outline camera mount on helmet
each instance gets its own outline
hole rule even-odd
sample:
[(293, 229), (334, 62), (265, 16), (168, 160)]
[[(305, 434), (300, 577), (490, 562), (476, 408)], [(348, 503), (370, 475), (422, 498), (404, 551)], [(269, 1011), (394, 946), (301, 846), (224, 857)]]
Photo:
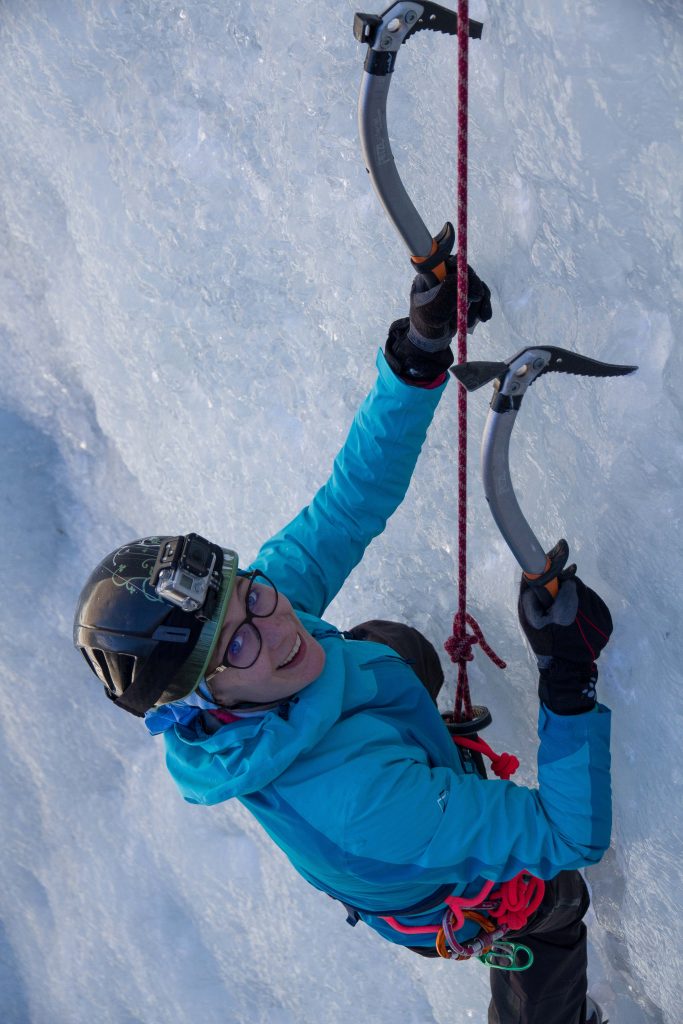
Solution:
[(198, 613), (197, 618), (210, 619), (222, 579), (223, 551), (194, 532), (185, 536), (178, 536), (166, 540), (161, 544), (150, 582), (160, 597), (185, 611)]

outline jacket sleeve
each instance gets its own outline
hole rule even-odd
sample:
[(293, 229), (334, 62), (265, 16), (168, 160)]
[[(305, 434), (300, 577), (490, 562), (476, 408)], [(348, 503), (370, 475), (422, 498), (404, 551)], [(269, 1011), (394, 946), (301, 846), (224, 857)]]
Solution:
[[(485, 781), (474, 775), (461, 775), (448, 768), (414, 767), (370, 798), (382, 804), (380, 813), (368, 812), (366, 795), (358, 794), (358, 805), (350, 809), (347, 837), (355, 836), (348, 846), (382, 851), (384, 880), (391, 881), (417, 877), (436, 886), (449, 882), (465, 886), (483, 879), (505, 882), (523, 870), (546, 880), (563, 871), (598, 863), (610, 843), (611, 818), (610, 757), (609, 749), (610, 711), (600, 704), (592, 712), (574, 716), (558, 716), (541, 706), (539, 718), (538, 789), (493, 779)], [(381, 832), (371, 835), (381, 821)]]
[(380, 351), (377, 362), (378, 379), (354, 419), (345, 443), (335, 460), (330, 477), (308, 505), (283, 529), (263, 545), (252, 565), (268, 575), (285, 594), (297, 610), (321, 616), (361, 558), (370, 541), (382, 532), (388, 519), (404, 498), (428, 428), (446, 384), (430, 389), (413, 387), (396, 377)]

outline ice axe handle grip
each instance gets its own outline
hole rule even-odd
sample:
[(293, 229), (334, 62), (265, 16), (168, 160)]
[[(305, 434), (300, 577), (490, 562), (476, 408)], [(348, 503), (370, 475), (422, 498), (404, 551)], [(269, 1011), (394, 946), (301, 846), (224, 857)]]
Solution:
[(536, 584), (537, 578), (524, 573), (524, 577), (528, 583), (534, 587), (534, 591), (537, 598), (544, 609), (550, 608), (558, 594), (559, 590), (559, 582), (557, 576), (543, 584)]
[(524, 578), (534, 589), (538, 599), (545, 608), (549, 608), (557, 596), (559, 589), (559, 575), (564, 569), (569, 556), (569, 551), (567, 541), (562, 539), (547, 553), (545, 571), (540, 574), (532, 574), (524, 572)]
[(423, 257), (411, 256), (411, 262), (415, 270), (426, 278), (430, 284), (434, 285), (444, 280), (447, 274), (446, 259), (451, 253), (455, 239), (455, 232), (452, 224), (447, 222), (437, 236), (432, 241), (432, 248), (430, 254)]

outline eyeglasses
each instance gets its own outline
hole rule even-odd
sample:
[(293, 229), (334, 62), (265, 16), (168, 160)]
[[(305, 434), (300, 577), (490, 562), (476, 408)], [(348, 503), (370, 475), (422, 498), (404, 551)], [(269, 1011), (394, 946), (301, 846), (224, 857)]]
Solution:
[(262, 646), (261, 634), (252, 620), (271, 616), (275, 612), (278, 602), (278, 591), (270, 579), (257, 569), (247, 575), (250, 580), (245, 597), (245, 618), (236, 628), (229, 639), (221, 665), (215, 671), (220, 671), (226, 667), (241, 669), (250, 668), (258, 659)]

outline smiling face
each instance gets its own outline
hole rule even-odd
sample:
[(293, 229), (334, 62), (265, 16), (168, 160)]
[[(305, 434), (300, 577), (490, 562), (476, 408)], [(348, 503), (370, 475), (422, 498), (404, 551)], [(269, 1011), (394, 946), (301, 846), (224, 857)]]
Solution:
[(267, 703), (289, 697), (318, 678), (324, 667), (325, 655), (321, 646), (304, 628), (286, 597), (279, 593), (275, 611), (266, 617), (254, 617), (253, 624), (261, 635), (261, 649), (254, 664), (246, 669), (222, 665), (227, 651), (229, 661), (234, 661), (241, 645), (232, 638), (236, 629), (244, 622), (247, 612), (246, 603), (250, 580), (244, 577), (239, 577), (230, 600), (215, 650), (206, 673), (207, 684), (215, 700), (224, 705), (229, 706), (243, 702)]

